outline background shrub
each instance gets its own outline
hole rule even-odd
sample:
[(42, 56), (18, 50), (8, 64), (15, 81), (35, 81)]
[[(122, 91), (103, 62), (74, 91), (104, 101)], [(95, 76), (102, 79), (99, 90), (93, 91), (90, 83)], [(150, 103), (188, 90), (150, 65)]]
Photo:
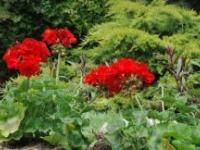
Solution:
[[(106, 17), (106, 13), (108, 8), (106, 0), (56, 0), (58, 1), (52, 0), (33, 0), (35, 1), (27, 0), (1, 0), (0, 3), (0, 50), (1, 48), (0, 57), (4, 53), (7, 47), (14, 43), (18, 40), (22, 40), (23, 38), (28, 36), (35, 37), (40, 37), (41, 32), (43, 31), (45, 27), (68, 27), (80, 38), (86, 34), (89, 28), (90, 28), (95, 24), (104, 21)], [(10, 76), (6, 72), (5, 66), (4, 66), (2, 60), (0, 63), (1, 68), (0, 77), (1, 79), (6, 76)]]
[(91, 59), (92, 63), (103, 63), (112, 61), (119, 57), (132, 57), (140, 60), (145, 62), (150, 65), (151, 69), (156, 73), (161, 75), (165, 72), (166, 68), (166, 49), (169, 47), (174, 47), (176, 50), (176, 52), (191, 59), (198, 61), (200, 54), (200, 35), (200, 18), (195, 11), (189, 10), (172, 5), (166, 5), (163, 0), (157, 1), (153, 1), (147, 5), (143, 1), (136, 2), (128, 0), (120, 1), (122, 0), (110, 0), (111, 6), (109, 13), (112, 17), (111, 21), (103, 23), (99, 25), (94, 26), (90, 31), (88, 36), (84, 40), (82, 44), (81, 53), (83, 48), (90, 61)]

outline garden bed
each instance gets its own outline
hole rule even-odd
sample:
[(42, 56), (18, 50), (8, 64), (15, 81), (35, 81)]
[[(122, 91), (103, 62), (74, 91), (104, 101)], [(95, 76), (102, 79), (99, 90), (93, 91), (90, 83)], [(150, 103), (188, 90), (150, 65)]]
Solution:
[(18, 1), (10, 1), (2, 0), (0, 4), (0, 49), (6, 49), (2, 53), (2, 59), (4, 66), (1, 71), (0, 76), (4, 76), (0, 81), (5, 83), (1, 85), (0, 94), (0, 149), (13, 150), (57, 150), (61, 149), (70, 150), (194, 150), (200, 149), (200, 42), (200, 17), (197, 12), (188, 8), (181, 8), (182, 5), (170, 4), (164, 0), (76, 0), (60, 0), (56, 2), (49, 0), (42, 0), (38, 2), (28, 0)]

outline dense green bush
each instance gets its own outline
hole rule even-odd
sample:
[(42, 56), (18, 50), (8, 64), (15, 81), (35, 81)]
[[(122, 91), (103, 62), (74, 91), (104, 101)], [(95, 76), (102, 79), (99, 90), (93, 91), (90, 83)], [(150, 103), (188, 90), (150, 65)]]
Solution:
[(20, 40), (26, 36), (32, 36), (30, 35), (39, 36), (46, 26), (53, 27), (68, 27), (74, 30), (74, 31), (79, 37), (84, 35), (93, 24), (102, 22), (105, 18), (107, 8), (107, 4), (105, 0), (95, 1), (90, 1), (92, 0), (87, 1), (83, 0), (75, 1), (71, 1), (61, 0), (57, 1), (49, 0), (35, 1), (23, 0), (17, 1), (19, 0), (10, 1), (4, 0), (0, 2), (2, 10), (3, 8), (5, 13), (0, 19), (1, 23), (1, 43), (4, 45), (0, 45), (4, 48), (11, 44), (17, 40)]
[(85, 52), (89, 59), (96, 63), (102, 63), (111, 61), (119, 57), (132, 57), (144, 61), (150, 65), (151, 69), (153, 69), (155, 73), (161, 74), (165, 72), (166, 62), (165, 52), (168, 47), (174, 47), (177, 52), (195, 60), (198, 60), (200, 53), (200, 47), (199, 43), (200, 39), (199, 35), (200, 31), (200, 18), (196, 12), (178, 7), (174, 5), (167, 5), (162, 1), (154, 1), (147, 5), (141, 2), (134, 2), (127, 0), (123, 1), (120, 0), (116, 1), (111, 1), (112, 5), (108, 14), (112, 15), (112, 20), (109, 22), (103, 23), (92, 28), (82, 44)]
[[(106, 14), (108, 7), (106, 0), (80, 0), (76, 1), (72, 0), (60, 0), (56, 1), (52, 0), (36, 0), (32, 1), (28, 0), (1, 0), (0, 3), (0, 50), (1, 48), (0, 57), (5, 52), (6, 48), (13, 44), (18, 40), (22, 40), (25, 37), (40, 37), (42, 31), (47, 27), (69, 27), (79, 38), (84, 36), (87, 32), (89, 28), (91, 28), (94, 24), (102, 22), (106, 19)], [(5, 68), (1, 60), (0, 62), (1, 68), (0, 78), (7, 76)]]

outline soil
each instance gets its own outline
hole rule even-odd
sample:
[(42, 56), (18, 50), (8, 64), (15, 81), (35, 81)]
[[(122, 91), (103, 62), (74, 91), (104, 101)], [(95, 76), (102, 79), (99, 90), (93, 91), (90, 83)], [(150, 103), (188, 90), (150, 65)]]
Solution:
[(31, 139), (28, 138), (24, 139), (23, 139), (19, 141), (14, 141), (7, 143), (0, 144), (0, 150), (63, 150), (60, 148), (52, 146), (47, 143), (46, 143), (43, 141), (35, 139)]
[(51, 148), (50, 146), (40, 143), (36, 144), (33, 144), (22, 147), (15, 148), (13, 147), (2, 145), (0, 145), (0, 150), (62, 150), (59, 148)]

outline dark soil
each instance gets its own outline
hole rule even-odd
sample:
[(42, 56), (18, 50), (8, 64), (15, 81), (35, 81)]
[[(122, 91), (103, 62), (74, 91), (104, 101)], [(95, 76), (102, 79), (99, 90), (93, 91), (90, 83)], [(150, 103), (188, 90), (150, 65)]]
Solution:
[(62, 150), (61, 148), (55, 147), (52, 146), (42, 141), (37, 140), (33, 139), (25, 139), (21, 140), (17, 142), (15, 141), (16, 142), (12, 142), (1, 144), (0, 145), (0, 150)]

